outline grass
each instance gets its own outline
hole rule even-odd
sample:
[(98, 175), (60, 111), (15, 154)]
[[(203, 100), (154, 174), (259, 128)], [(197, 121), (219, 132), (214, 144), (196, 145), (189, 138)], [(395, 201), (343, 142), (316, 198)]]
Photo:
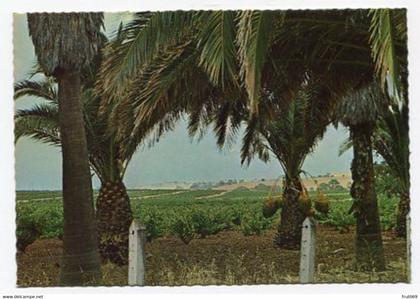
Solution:
[(327, 271), (323, 272), (319, 270), (316, 274), (315, 278), (317, 283), (329, 283), (332, 281), (339, 283), (356, 283), (360, 282), (367, 283), (386, 283), (407, 282), (407, 269), (406, 262), (400, 258), (400, 259), (393, 261), (389, 263), (386, 271), (380, 272), (372, 271), (374, 272), (366, 272), (354, 271), (350, 270), (353, 265), (349, 263), (331, 268)]
[[(278, 284), (299, 283), (299, 251), (281, 250), (273, 245), (273, 237), (276, 231), (272, 229), (261, 235), (245, 236), (240, 231), (225, 231), (204, 239), (194, 239), (187, 245), (177, 238), (172, 236), (160, 238), (146, 244), (145, 250), (146, 256), (146, 271), (145, 282), (147, 286), (210, 285)], [(380, 272), (358, 272), (353, 270), (354, 247), (354, 228), (347, 233), (342, 233), (321, 225), (317, 231), (316, 268), (315, 283), (384, 283), (407, 282), (405, 244), (404, 240), (394, 238), (390, 232), (384, 232), (384, 249), (387, 265), (386, 271)], [(17, 257), (18, 269), (18, 286), (53, 286), (57, 284), (60, 268), (62, 249), (62, 241), (49, 239), (37, 241), (29, 247), (26, 253), (18, 253)], [(127, 285), (127, 266), (121, 267), (108, 263), (102, 265), (103, 284), (111, 286)]]

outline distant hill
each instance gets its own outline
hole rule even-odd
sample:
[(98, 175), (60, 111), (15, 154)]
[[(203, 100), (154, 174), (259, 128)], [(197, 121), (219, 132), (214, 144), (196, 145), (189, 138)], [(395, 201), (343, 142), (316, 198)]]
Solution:
[[(337, 180), (340, 186), (347, 189), (349, 188), (352, 181), (350, 172), (343, 172), (339, 173), (332, 173), (328, 176), (324, 175), (325, 176), (307, 178), (303, 177), (302, 179), (303, 183), (309, 192), (311, 189), (315, 190), (319, 185), (324, 184), (328, 184), (332, 180)], [(219, 190), (223, 190), (228, 191), (243, 187), (250, 189), (263, 189), (265, 185), (268, 190), (274, 185), (277, 187), (282, 187), (282, 180), (264, 180), (246, 181), (233, 184), (230, 184), (219, 186), (212, 189)]]
[(138, 189), (162, 190), (166, 190), (183, 189), (190, 189), (193, 183), (189, 182), (164, 182), (166, 183), (161, 183), (144, 186), (142, 186)]
[[(275, 185), (276, 188), (282, 188), (282, 180), (268, 179), (252, 180), (248, 181), (242, 180), (236, 180), (228, 179), (230, 180), (215, 182), (171, 182), (155, 184), (141, 187), (141, 189), (193, 189), (197, 190), (204, 189), (208, 189), (228, 191), (234, 190), (239, 188), (269, 190)], [(317, 177), (305, 178), (304, 176), (302, 179), (305, 186), (309, 191), (312, 189), (314, 190), (319, 186), (323, 184), (328, 184), (331, 180), (336, 180), (341, 187), (348, 189), (351, 183), (351, 172), (341, 172), (339, 173), (333, 173)]]

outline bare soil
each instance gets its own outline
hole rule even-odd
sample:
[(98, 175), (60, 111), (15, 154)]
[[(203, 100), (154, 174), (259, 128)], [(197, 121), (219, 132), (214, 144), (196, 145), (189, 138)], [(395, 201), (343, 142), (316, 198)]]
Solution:
[[(258, 236), (244, 236), (241, 232), (233, 231), (227, 231), (202, 239), (195, 239), (187, 245), (177, 238), (169, 236), (157, 239), (146, 245), (146, 285), (239, 284), (261, 284), (298, 283), (299, 261), (299, 251), (279, 250), (272, 242), (275, 230), (270, 230), (266, 234)], [(347, 233), (341, 233), (329, 227), (319, 226), (317, 233), (317, 282), (406, 282), (406, 240), (395, 238), (392, 232), (384, 232), (383, 237), (385, 254), (388, 267), (387, 271), (379, 273), (354, 274), (353, 269), (354, 248), (353, 243), (354, 229)], [(22, 287), (35, 286), (57, 286), (60, 267), (60, 257), (62, 253), (62, 241), (54, 239), (36, 241), (27, 248), (25, 253), (17, 253), (17, 263), (18, 267), (17, 284)], [(108, 285), (127, 285), (127, 267), (119, 267), (106, 263), (103, 267), (103, 284)]]

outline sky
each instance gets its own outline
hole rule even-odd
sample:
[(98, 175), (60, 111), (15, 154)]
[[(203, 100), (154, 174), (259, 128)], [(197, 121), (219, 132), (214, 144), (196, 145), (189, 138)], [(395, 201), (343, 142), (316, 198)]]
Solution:
[[(249, 180), (263, 178), (276, 178), (283, 174), (279, 163), (274, 158), (266, 164), (254, 158), (249, 167), (240, 166), (240, 134), (238, 134), (237, 142), (230, 147), (222, 150), (218, 149), (214, 135), (210, 129), (200, 142), (191, 139), (187, 134), (185, 121), (180, 121), (173, 131), (169, 132), (152, 148), (144, 147), (140, 148), (134, 156), (127, 170), (125, 177), (125, 182), (128, 188), (137, 188), (165, 182), (182, 181), (194, 182), (205, 181), (216, 181), (228, 179), (244, 179)], [(62, 185), (61, 166), (61, 154), (59, 149), (28, 138), (21, 138), (15, 145), (16, 190), (60, 190)], [(336, 129), (330, 126), (323, 139), (317, 146), (312, 154), (308, 156), (302, 168), (311, 175), (317, 175), (329, 172), (336, 172), (349, 171), (352, 154), (349, 150), (341, 156), (338, 155), (339, 146), (348, 137), (348, 130), (342, 127)], [(13, 39), (14, 49), (14, 76), (16, 82), (29, 78), (29, 73), (36, 61), (34, 51), (27, 27), (26, 16), (15, 14), (14, 19)], [(130, 18), (130, 13), (106, 13), (105, 18), (106, 33), (110, 35), (117, 29), (120, 22), (127, 22)], [(36, 102), (35, 98), (28, 97), (18, 100), (15, 105), (16, 109), (27, 108)], [(99, 188), (99, 181), (94, 177), (94, 188)]]

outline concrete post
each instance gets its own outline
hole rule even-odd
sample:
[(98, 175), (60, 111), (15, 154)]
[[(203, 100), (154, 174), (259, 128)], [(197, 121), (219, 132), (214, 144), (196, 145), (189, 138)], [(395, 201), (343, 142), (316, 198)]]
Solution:
[(302, 229), (301, 250), (300, 266), (300, 270), (299, 274), (301, 283), (314, 283), (315, 265), (315, 259), (316, 237), (316, 224), (315, 220), (311, 217), (307, 217), (303, 223)]
[(134, 219), (130, 227), (129, 232), (129, 247), (128, 284), (132, 286), (144, 286), (145, 278), (145, 258), (144, 247), (146, 239), (145, 228), (139, 224), (138, 220)]

